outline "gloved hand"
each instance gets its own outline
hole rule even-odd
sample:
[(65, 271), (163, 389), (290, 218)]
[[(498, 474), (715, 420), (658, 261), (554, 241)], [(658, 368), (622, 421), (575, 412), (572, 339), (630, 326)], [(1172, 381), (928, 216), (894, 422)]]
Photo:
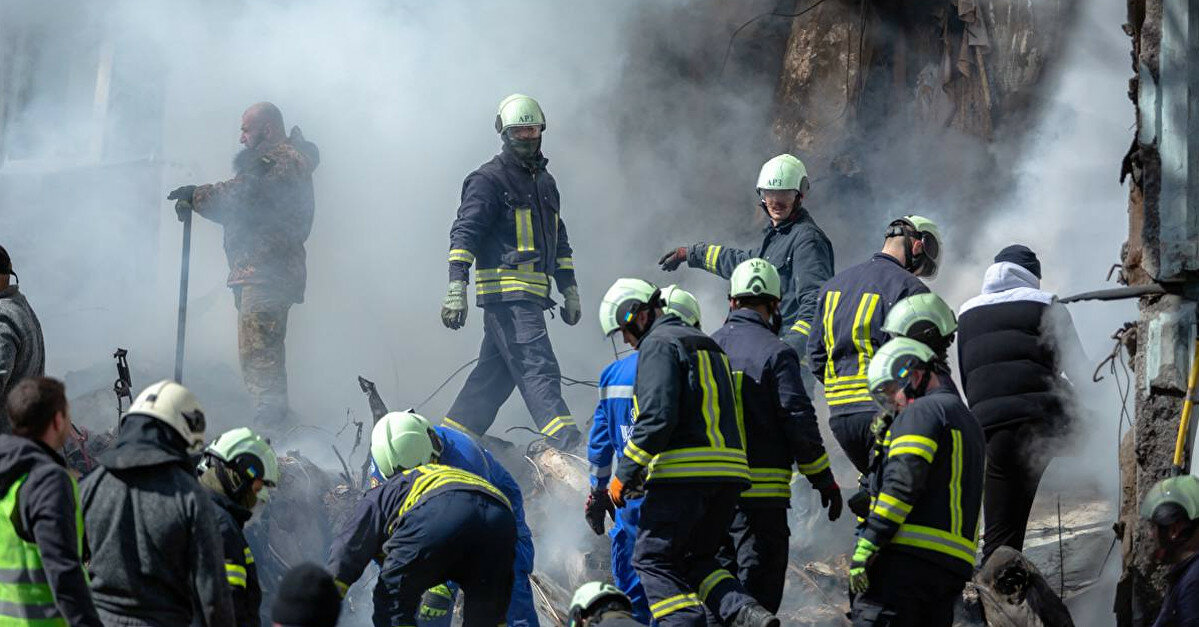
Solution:
[(871, 433), (874, 437), (876, 443), (880, 445), (884, 442), (886, 435), (893, 420), (893, 415), (889, 412), (885, 410), (878, 412), (872, 419), (869, 428)]
[(467, 317), (466, 282), (459, 280), (450, 281), (441, 310), (441, 318), (444, 326), (455, 330), (464, 326)]
[(185, 185), (177, 188), (170, 192), (167, 197), (168, 200), (181, 200), (188, 203), (193, 202), (194, 191), (198, 188), (194, 185)]
[(444, 583), (431, 588), (423, 593), (419, 610), (419, 617), (426, 621), (432, 621), (446, 616), (452, 608), (453, 596), (449, 588)]
[(819, 489), (822, 507), (826, 509), (829, 521), (836, 521), (841, 515), (843, 508), (843, 498), (838, 484), (834, 481), (829, 484)]
[(617, 476), (613, 475), (609, 482), (608, 489), (608, 493), (613, 504), (617, 507), (624, 507), (626, 502), (626, 498), (638, 498), (644, 494), (645, 475), (646, 471), (644, 468), (639, 468), (630, 480), (628, 484), (623, 483)]
[(564, 305), (560, 310), (563, 321), (567, 324), (572, 326), (577, 324), (580, 320), (582, 315), (581, 306), (581, 302), (577, 286), (571, 286), (563, 290), (562, 294), (564, 298)]
[(660, 258), (658, 262), (662, 270), (667, 271), (674, 271), (682, 264), (688, 260), (688, 247), (679, 247), (669, 251)]
[(606, 488), (596, 488), (591, 491), (585, 503), (585, 518), (592, 531), (597, 535), (603, 535), (605, 531), (604, 524), (605, 513), (615, 521), (615, 508)]
[(875, 557), (879, 547), (864, 538), (859, 538), (852, 557), (849, 572), (849, 582), (850, 592), (854, 594), (862, 594), (869, 589), (869, 581), (866, 570)]

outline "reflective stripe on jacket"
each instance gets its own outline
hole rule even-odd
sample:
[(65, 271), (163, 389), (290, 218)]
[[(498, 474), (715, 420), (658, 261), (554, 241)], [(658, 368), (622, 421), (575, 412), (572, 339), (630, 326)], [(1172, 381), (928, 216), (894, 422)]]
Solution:
[(871, 478), (872, 501), (870, 514), (864, 524), (862, 537), (885, 549), (915, 553), (966, 578), (971, 577), (977, 550), (985, 464), (985, 439), (980, 426), (952, 387), (942, 387), (915, 401), (896, 416), (885, 438), (881, 467)]
[(532, 300), (547, 308), (553, 305), (550, 295), (551, 276), (560, 291), (575, 284), (574, 263), (565, 226), (560, 216), (560, 198), (555, 179), (545, 168), (546, 160), (531, 168), (520, 161), (505, 148), (501, 153), (469, 175), (463, 185), (460, 207), (450, 233), (449, 280), (467, 280), (470, 266), (475, 265), (477, 304), (481, 306), (504, 301)]
[(844, 270), (825, 283), (819, 294), (819, 316), (813, 327), (808, 347), (811, 371), (818, 380), (823, 382), (825, 398), (832, 416), (874, 411), (876, 407), (868, 391), (867, 380), (868, 365), (875, 352), (890, 336), (881, 330), (886, 316), (896, 302), (908, 296), (930, 291), (921, 281), (902, 267), (896, 259), (883, 253), (875, 253), (869, 261)]
[(617, 476), (626, 485), (644, 468), (647, 481), (731, 482), (749, 485), (749, 476), (744, 446), (745, 432), (728, 358), (715, 341), (672, 314), (663, 314), (657, 319), (640, 342), (634, 397), (634, 425), (618, 463)]

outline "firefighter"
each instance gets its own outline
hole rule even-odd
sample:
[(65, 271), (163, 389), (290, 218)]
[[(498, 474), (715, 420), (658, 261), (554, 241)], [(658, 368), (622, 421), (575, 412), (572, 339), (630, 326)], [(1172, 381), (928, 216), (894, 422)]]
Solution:
[(747, 594), (735, 576), (720, 567), (716, 557), (731, 524), (738, 494), (749, 485), (741, 419), (727, 357), (714, 341), (676, 315), (664, 312), (659, 290), (645, 283), (610, 305), (621, 330), (630, 335), (639, 353), (634, 390), (634, 424), (608, 485), (611, 500), (618, 508), (644, 492), (632, 562), (645, 590), (652, 617), (659, 626), (706, 625), (704, 604), (725, 624), (778, 626), (778, 620)]
[(796, 468), (820, 494), (830, 520), (839, 518), (843, 499), (830, 467), (812, 405), (801, 383), (799, 358), (793, 349), (777, 337), (780, 316), (781, 284), (779, 273), (767, 260), (754, 258), (741, 263), (731, 274), (729, 296), (731, 310), (725, 325), (711, 336), (728, 355), (729, 363), (740, 386), (751, 487), (740, 495), (730, 532), (719, 555), (722, 566), (737, 575), (748, 592), (769, 611), (777, 612), (781, 603), (788, 560), (790, 530), (786, 519), (791, 497), (791, 482)]
[(285, 424), (288, 413), (285, 341), (290, 306), (303, 302), (307, 278), (305, 243), (311, 231), (314, 215), (313, 172), (320, 160), (316, 146), (305, 140), (297, 126), (286, 136), (282, 114), (273, 103), (263, 102), (250, 106), (242, 116), (240, 141), (245, 147), (234, 159), (235, 178), (211, 184), (181, 186), (167, 196), (174, 201), (181, 221), (190, 210), (223, 226), (225, 251), (230, 271), (226, 282), (232, 290), (238, 314), (238, 351), (244, 382), (253, 401), (255, 425), (277, 430)]
[(235, 625), (216, 511), (195, 476), (197, 458), (204, 449), (205, 413), (188, 388), (171, 381), (159, 381), (141, 392), (122, 419), (114, 446), (99, 458), (100, 466), (82, 481), (81, 494), (86, 543), (90, 551), (89, 573), (93, 598), (102, 620), (108, 625), (198, 625), (208, 627)]
[(398, 420), (379, 420), (371, 435), (372, 473), (384, 482), (365, 493), (335, 538), (327, 566), (343, 596), (373, 559), (381, 566), (374, 592), (373, 624), (377, 627), (415, 626), (424, 592), (449, 580), (458, 584), (465, 594), (464, 625), (504, 625), (511, 593), (518, 528), (511, 504), (504, 492), (478, 475), (454, 467), (432, 463), (435, 456), (434, 439), (427, 433), (415, 433)]
[[(607, 492), (614, 456), (625, 447), (627, 436), (633, 428), (633, 392), (637, 369), (638, 353), (634, 349), (630, 354), (611, 363), (602, 371), (599, 381), (599, 398), (593, 418), (588, 444), (591, 491), (584, 507), (585, 519), (596, 535), (603, 535), (605, 514), (613, 519), (614, 524), (608, 532), (611, 540), (611, 565), (614, 582), (629, 600), (635, 617), (643, 623), (650, 623), (650, 613), (644, 590), (632, 565), (641, 502), (641, 498), (626, 498), (623, 507), (615, 509)], [(654, 286), (642, 280), (625, 278), (617, 281), (604, 296), (599, 309), (600, 326), (605, 336), (612, 337), (619, 331), (625, 344), (635, 348), (637, 340), (629, 331), (622, 329), (617, 317), (617, 306), (630, 300), (647, 303), (655, 290)], [(670, 311), (692, 326), (699, 327), (701, 310), (694, 296), (674, 284), (663, 289), (665, 310)]]
[(867, 369), (872, 356), (889, 337), (881, 327), (889, 311), (897, 302), (910, 295), (927, 292), (928, 288), (916, 277), (932, 278), (936, 272), (941, 250), (939, 229), (931, 220), (918, 216), (906, 216), (892, 221), (885, 232), (884, 247), (867, 261), (842, 271), (823, 285), (818, 296), (818, 320), (813, 326), (809, 350), (811, 372), (823, 382), (825, 399), (829, 408), (829, 425), (840, 446), (857, 469), (864, 474), (873, 438), (869, 428), (877, 411), (867, 387)]
[(442, 324), (453, 330), (464, 326), (468, 310), (466, 290), (470, 266), (476, 265), (476, 304), (483, 309), (484, 337), (477, 364), (445, 417), (444, 423), (473, 435), (484, 435), (514, 388), (518, 388), (535, 423), (551, 445), (566, 450), (574, 448), (581, 436), (561, 393), (560, 371), (546, 328), (544, 312), (555, 305), (550, 296), (550, 278), (563, 296), (562, 319), (570, 326), (578, 323), (582, 311), (567, 231), (560, 215), (560, 198), (554, 177), (545, 169), (548, 161), (541, 153), (542, 134), (546, 127), (545, 116), (536, 100), (515, 93), (501, 101), (494, 126), (504, 142), (500, 154), (467, 176), (463, 186), (460, 206), (450, 233), (449, 286), (441, 311)]
[(869, 392), (879, 405), (896, 414), (884, 438), (885, 453), (876, 472), (870, 476), (872, 500), (868, 518), (861, 524), (849, 571), (853, 625), (923, 626), (952, 625), (954, 603), (973, 572), (977, 547), (986, 448), (981, 428), (958, 394), (937, 374), (936, 355), (929, 347), (909, 338), (894, 338), (881, 347), (870, 363), (868, 377)]
[[(782, 154), (771, 159), (762, 166), (757, 180), (758, 205), (770, 221), (764, 229), (762, 244), (754, 249), (741, 249), (703, 242), (670, 250), (658, 261), (663, 270), (673, 271), (685, 262), (691, 267), (704, 269), (727, 280), (737, 265), (750, 258), (763, 258), (775, 266), (781, 276), (782, 292), (779, 308), (783, 323), (778, 332), (805, 362), (808, 354), (807, 345), (817, 307), (816, 295), (821, 285), (833, 276), (834, 258), (831, 243), (802, 203), (810, 185), (805, 166), (799, 159), (789, 154)], [(805, 371), (805, 387), (810, 394), (813, 384)]]
[[(517, 527), (516, 556), (513, 565), (513, 587), (507, 615), (507, 624), (511, 627), (535, 627), (539, 624), (534, 604), (529, 576), (533, 569), (534, 549), (531, 532), (525, 521), (521, 489), (513, 477), (490, 453), (469, 436), (448, 426), (433, 426), (422, 416), (409, 412), (391, 412), (379, 420), (388, 422), (392, 437), (405, 433), (428, 438), (433, 448), (432, 462), (466, 471), (480, 476), (503, 493), (511, 506)], [(452, 619), (452, 610), (458, 586), (445, 582), (433, 587), (423, 595), (421, 610), (426, 625), (449, 625)], [(370, 474), (372, 486), (382, 485), (386, 480), (377, 463), (372, 463)]]
[(17, 276), (13, 270), (10, 256), (4, 248), (0, 245), (0, 434), (10, 433), (10, 426), (4, 400), (12, 389), (26, 377), (40, 377), (44, 374), (45, 354), (42, 329), (38, 318), (17, 284), (13, 281)]
[(1157, 546), (1154, 558), (1171, 566), (1167, 578), (1169, 586), (1154, 627), (1168, 627), (1194, 625), (1199, 621), (1199, 479), (1192, 475), (1166, 478), (1154, 485), (1146, 495), (1142, 503), (1141, 514), (1151, 525), (1151, 533)]
[(250, 519), (257, 503), (264, 497), (262, 491), (276, 486), (279, 480), (277, 457), (270, 444), (247, 428), (241, 427), (223, 433), (206, 450), (198, 470), (200, 483), (208, 492), (214, 504), (223, 546), (225, 577), (230, 589), (236, 621), (239, 627), (260, 625), (260, 609), (262, 593), (254, 557), (243, 533), (244, 526)]
[(647, 622), (635, 617), (631, 601), (620, 590), (608, 583), (595, 581), (586, 583), (578, 588), (572, 599), (568, 617), (567, 627), (644, 627)]
[(14, 386), (7, 399), (13, 434), (0, 434), (0, 574), (0, 624), (8, 626), (98, 627), (102, 624), (93, 603), (82, 562), (83, 526), (77, 484), (59, 453), (72, 429), (71, 414), (63, 384), (55, 379), (36, 377), (26, 379)]

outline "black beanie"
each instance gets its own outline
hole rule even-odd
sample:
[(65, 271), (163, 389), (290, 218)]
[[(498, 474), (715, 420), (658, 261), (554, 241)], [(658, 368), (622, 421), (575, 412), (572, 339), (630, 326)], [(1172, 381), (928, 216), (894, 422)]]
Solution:
[(290, 627), (335, 627), (340, 613), (341, 598), (332, 576), (322, 567), (314, 563), (303, 563), (289, 570), (280, 582), (279, 591), (272, 607), (271, 617), (273, 622)]
[(0, 275), (7, 275), (12, 274), (11, 258), (6, 250), (3, 246), (0, 246)]
[(1035, 253), (1026, 246), (1018, 244), (1013, 244), (1002, 249), (995, 257), (993, 262), (1010, 262), (1020, 266), (1026, 269), (1036, 276), (1038, 280), (1042, 278), (1040, 263)]

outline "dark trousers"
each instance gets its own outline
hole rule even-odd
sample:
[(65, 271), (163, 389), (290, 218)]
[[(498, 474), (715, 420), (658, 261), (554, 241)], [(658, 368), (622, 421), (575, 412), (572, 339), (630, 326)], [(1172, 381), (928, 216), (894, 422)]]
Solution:
[(831, 416), (829, 420), (830, 429), (842, 449), (859, 472), (863, 474), (867, 472), (870, 451), (874, 443), (874, 437), (870, 430), (870, 426), (877, 412), (869, 411), (835, 416)]
[(787, 519), (787, 509), (781, 506), (771, 507), (745, 507), (738, 505), (729, 533), (718, 555), (721, 566), (736, 575), (746, 590), (755, 600), (773, 613), (777, 612), (781, 604), (788, 560), (790, 530)]
[(281, 430), (287, 422), (288, 400), (285, 343), (288, 317), (291, 300), (277, 290), (258, 285), (247, 285), (234, 288), (235, 304), (238, 310), (238, 347), (239, 359), (245, 385), (254, 405), (254, 426), (268, 430)]
[(544, 313), (539, 304), (525, 301), (492, 304), (483, 308), (484, 335), (478, 361), (446, 416), (447, 420), (477, 435), (484, 435), (493, 423), (500, 408), (515, 388), (519, 390), (530, 414), (542, 434), (559, 442), (575, 442), (581, 437), (561, 393), (561, 372), (547, 332)]
[(374, 626), (393, 627), (399, 625), (416, 625), (416, 617), (423, 593), (431, 587), (450, 581), (459, 583), (464, 595), (463, 625), (472, 626), (491, 626), (504, 624), (513, 582), (513, 565), (516, 541), (516, 526), (513, 514), (507, 506), (491, 497), (474, 491), (456, 490), (428, 497), (428, 501), (407, 512), (383, 547), (385, 557), (374, 592)]
[(716, 555), (727, 537), (742, 485), (731, 483), (677, 483), (657, 482), (648, 486), (642, 505), (633, 563), (649, 601), (651, 614), (659, 627), (684, 626), (705, 627), (707, 623), (704, 606), (727, 624), (747, 604), (753, 601), (736, 577), (720, 566)]
[(987, 456), (984, 495), (984, 531), (983, 562), (1000, 546), (1008, 546), (1022, 552), (1029, 515), (1041, 479), (1051, 458), (1052, 443), (1043, 436), (1039, 423), (1025, 423), (993, 430), (987, 433)]
[(953, 624), (954, 606), (965, 584), (965, 579), (923, 559), (902, 552), (884, 549), (867, 571), (869, 586), (867, 591), (853, 600), (851, 614), (853, 627), (949, 627)]

